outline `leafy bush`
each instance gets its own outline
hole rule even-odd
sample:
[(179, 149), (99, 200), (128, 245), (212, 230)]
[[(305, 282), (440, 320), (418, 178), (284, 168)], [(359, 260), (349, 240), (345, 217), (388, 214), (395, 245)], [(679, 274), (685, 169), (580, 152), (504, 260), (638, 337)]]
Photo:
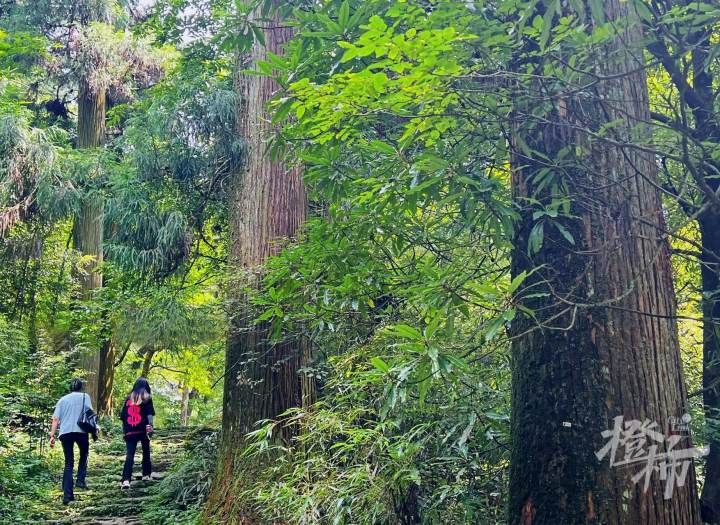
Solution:
[(200, 510), (208, 494), (212, 477), (215, 471), (217, 451), (217, 432), (206, 429), (199, 429), (188, 436), (183, 457), (174, 467), (172, 471), (159, 483), (156, 495), (149, 503), (147, 509), (143, 514), (144, 519), (149, 523), (164, 524), (190, 524), (198, 522)]
[(27, 437), (20, 434), (11, 435), (3, 430), (0, 434), (0, 523), (24, 523), (45, 517), (42, 503), (48, 500), (48, 492), (53, 486), (54, 481), (51, 472), (57, 469), (58, 465), (50, 465), (47, 459), (36, 454), (28, 448)]
[(27, 339), (23, 331), (7, 322), (4, 317), (0, 316), (0, 425), (7, 428), (21, 430), (35, 436), (43, 434), (48, 427), (50, 417), (55, 403), (62, 394), (66, 393), (70, 375), (70, 369), (66, 362), (68, 356), (51, 353), (45, 349), (50, 345), (44, 344), (34, 351), (30, 351)]
[(425, 386), (421, 397), (416, 394), (413, 365), (407, 361), (393, 366), (382, 360), (368, 366), (367, 356), (355, 354), (332, 359), (333, 374), (327, 384), (325, 398), (306, 411), (297, 409), (280, 421), (269, 423), (254, 433), (252, 453), (261, 456), (271, 447), (281, 424), (295, 427), (298, 434), (296, 446), (281, 451), (257, 481), (245, 490), (241, 497), (254, 501), (257, 512), (269, 520), (285, 519), (292, 523), (416, 523), (419, 518), (428, 523), (477, 523), (502, 521), (504, 514), (503, 500), (498, 491), (506, 475), (508, 418), (501, 410), (507, 401), (498, 384), (507, 368), (499, 359), (471, 369), (460, 366), (451, 376), (440, 373)]

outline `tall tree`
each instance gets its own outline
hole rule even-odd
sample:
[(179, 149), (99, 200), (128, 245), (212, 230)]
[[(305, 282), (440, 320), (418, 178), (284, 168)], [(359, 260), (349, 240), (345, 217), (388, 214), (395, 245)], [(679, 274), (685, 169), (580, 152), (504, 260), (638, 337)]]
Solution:
[[(75, 249), (88, 258), (88, 262), (78, 276), (81, 287), (81, 298), (86, 301), (91, 299), (93, 293), (103, 286), (103, 277), (100, 267), (103, 261), (103, 247), (104, 205), (101, 197), (97, 195), (83, 197), (73, 228), (73, 241)], [(79, 80), (78, 99), (77, 148), (100, 148), (105, 141), (106, 101), (106, 89), (93, 88), (87, 78), (83, 77)], [(112, 391), (100, 387), (112, 384), (107, 376), (112, 373), (112, 368), (105, 365), (113, 360), (111, 355), (108, 359), (108, 350), (112, 346), (103, 344), (100, 348), (89, 349), (81, 358), (80, 366), (87, 371), (87, 390), (99, 412), (103, 413), (108, 411)]]
[[(687, 411), (675, 318), (675, 299), (654, 156), (633, 144), (647, 138), (650, 113), (641, 47), (643, 36), (634, 8), (627, 2), (609, 0), (605, 2), (575, 2), (578, 11), (538, 13), (547, 22), (557, 15), (583, 17), (596, 38), (612, 26), (613, 36), (587, 55), (586, 72), (573, 78), (584, 89), (563, 89), (563, 83), (542, 82), (542, 73), (562, 71), (563, 61), (543, 52), (543, 36), (523, 50), (534, 73), (516, 97), (513, 142), (513, 197), (522, 214), (512, 259), (513, 276), (528, 275), (518, 296), (521, 307), (535, 312), (512, 322), (513, 345), (512, 440), (509, 512), (512, 524), (599, 523), (698, 523), (700, 519), (692, 464), (683, 486), (676, 487), (672, 499), (664, 499), (664, 486), (657, 471), (651, 473), (647, 490), (643, 480), (633, 484), (634, 469), (614, 467), (595, 456), (606, 444), (601, 432), (614, 428), (615, 417), (657, 423), (656, 431), (669, 435), (671, 419)], [(667, 442), (654, 443), (659, 453), (667, 451)], [(544, 2), (546, 10), (560, 9), (557, 2)], [(685, 435), (675, 449), (691, 447)], [(550, 97), (538, 99), (527, 94), (549, 93)], [(548, 111), (538, 118), (543, 103)]]
[[(55, 99), (44, 103), (44, 108), (68, 125), (67, 99), (77, 101), (76, 148), (80, 150), (101, 148), (105, 141), (107, 84), (97, 79), (107, 77), (108, 50), (96, 49), (92, 31), (97, 27), (110, 21), (114, 5), (114, 1), (89, 2), (85, 0), (76, 0), (69, 2), (56, 2), (52, 0), (40, 0), (36, 2), (12, 2), (7, 14), (18, 23), (43, 34), (54, 44), (50, 48), (45, 89), (56, 82)], [(97, 192), (84, 193), (75, 213), (73, 231), (73, 246), (85, 259), (76, 276), (80, 284), (79, 300), (85, 302), (93, 296), (93, 292), (102, 287), (103, 281), (101, 270), (103, 259), (103, 203)], [(85, 349), (77, 365), (87, 372), (87, 391), (98, 405), (102, 344), (95, 348)], [(106, 407), (110, 395), (103, 393), (100, 409)], [(86, 181), (96, 178), (93, 173), (86, 173)], [(38, 82), (34, 89), (39, 91), (42, 82)], [(105, 366), (106, 373), (112, 371)], [(87, 167), (88, 172), (95, 168)]]
[(673, 178), (670, 169), (665, 170), (664, 189), (678, 199), (681, 208), (697, 225), (700, 235), (699, 254), (703, 323), (703, 402), (708, 430), (709, 450), (701, 499), (702, 519), (710, 523), (720, 523), (720, 389), (720, 269), (720, 178), (720, 162), (715, 152), (720, 148), (720, 121), (716, 107), (718, 95), (717, 76), (720, 66), (720, 46), (713, 34), (720, 20), (720, 7), (700, 2), (682, 1), (649, 3), (647, 22), (650, 38), (647, 48), (665, 71), (676, 91), (671, 103), (652, 115), (673, 136), (668, 151), (676, 152), (683, 177), (692, 178), (692, 192), (678, 192), (679, 185)]
[[(229, 228), (230, 232), (229, 265), (237, 278), (230, 291), (231, 313), (226, 355), (222, 428), (218, 470), (208, 511), (222, 514), (228, 511), (224, 506), (234, 498), (231, 492), (240, 474), (251, 475), (251, 467), (246, 463), (240, 468), (244, 436), (253, 430), (258, 421), (275, 418), (289, 408), (300, 406), (303, 395), (298, 371), (300, 362), (306, 351), (305, 342), (294, 338), (278, 342), (272, 341), (267, 323), (254, 323), (258, 312), (250, 304), (246, 289), (261, 286), (264, 262), (272, 255), (278, 253), (284, 240), (294, 237), (305, 220), (307, 205), (300, 169), (268, 154), (269, 142), (274, 132), (267, 106), (280, 87), (271, 77), (243, 73), (265, 59), (269, 52), (278, 55), (282, 54), (284, 45), (292, 36), (292, 29), (283, 23), (278, 11), (283, 2), (268, 2), (269, 14), (255, 8), (249, 22), (256, 24), (262, 19), (264, 43), (255, 40), (249, 52), (241, 54), (237, 62), (235, 87), (240, 100), (238, 107), (238, 133), (245, 141), (246, 152), (242, 164), (232, 177), (229, 193)], [(241, 508), (229, 511), (235, 519), (247, 510)]]
[[(70, 128), (69, 119), (73, 112), (68, 110), (68, 101), (76, 101), (77, 111), (75, 146), (79, 153), (71, 156), (69, 171), (78, 179), (73, 181), (79, 200), (74, 208), (73, 247), (84, 257), (75, 277), (80, 283), (79, 302), (87, 303), (103, 285), (102, 265), (105, 258), (104, 235), (105, 210), (104, 193), (108, 185), (103, 161), (106, 132), (106, 116), (109, 105), (131, 101), (139, 88), (148, 87), (160, 77), (159, 57), (144, 40), (132, 37), (129, 32), (118, 32), (115, 24), (123, 24), (126, 30), (134, 21), (126, 9), (115, 0), (58, 2), (54, 0), (39, 0), (35, 2), (13, 2), (9, 14), (15, 23), (43, 33), (53, 44), (47, 55), (47, 76), (34, 84), (35, 94), (40, 103), (34, 105), (41, 119), (44, 111), (54, 116), (51, 121)], [(111, 411), (114, 352), (110, 330), (105, 329), (87, 342), (78, 364), (87, 374), (87, 389), (101, 414)], [(64, 209), (61, 214), (69, 211), (65, 201), (56, 207)], [(102, 318), (96, 324), (107, 322), (107, 315), (101, 313)]]

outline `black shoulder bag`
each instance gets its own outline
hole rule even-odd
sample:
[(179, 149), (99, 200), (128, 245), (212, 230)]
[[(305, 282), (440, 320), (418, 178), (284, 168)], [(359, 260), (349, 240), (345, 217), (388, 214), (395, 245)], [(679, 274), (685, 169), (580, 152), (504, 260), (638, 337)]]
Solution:
[(97, 440), (97, 416), (94, 411), (90, 408), (85, 409), (85, 393), (82, 393), (83, 397), (83, 403), (80, 415), (77, 421), (77, 424), (83, 432), (92, 434), (94, 440)]

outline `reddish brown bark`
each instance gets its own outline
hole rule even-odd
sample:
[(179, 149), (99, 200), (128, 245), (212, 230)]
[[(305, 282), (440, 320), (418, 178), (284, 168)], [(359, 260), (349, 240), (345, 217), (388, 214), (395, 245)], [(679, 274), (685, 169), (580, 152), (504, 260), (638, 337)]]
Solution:
[(267, 51), (282, 55), (284, 44), (292, 37), (292, 30), (275, 18), (264, 22), (265, 46), (255, 43), (250, 52), (240, 57), (237, 66), (236, 89), (241, 101), (238, 110), (238, 134), (246, 140), (245, 162), (232, 179), (230, 189), (230, 243), (229, 266), (236, 280), (231, 287), (232, 312), (227, 344), (222, 427), (218, 470), (208, 506), (208, 513), (231, 522), (253, 522), (252, 512), (237, 502), (233, 496), (238, 478), (251, 479), (255, 460), (240, 459), (245, 435), (255, 429), (258, 421), (276, 418), (288, 408), (301, 406), (302, 401), (313, 397), (308, 384), (303, 388), (298, 370), (303, 359), (307, 354), (307, 342), (291, 337), (280, 342), (270, 341), (267, 325), (253, 323), (257, 313), (243, 291), (246, 286), (255, 287), (260, 286), (264, 262), (297, 234), (306, 217), (307, 202), (300, 170), (281, 159), (272, 159), (267, 152), (269, 142), (274, 132), (267, 106), (279, 87), (273, 79), (256, 75), (244, 75), (240, 72), (265, 59)]
[[(591, 523), (616, 524), (697, 524), (700, 520), (692, 465), (683, 487), (676, 487), (672, 499), (663, 499), (664, 483), (655, 471), (648, 490), (630, 479), (643, 465), (632, 468), (610, 468), (607, 456), (600, 462), (595, 455), (606, 443), (600, 432), (613, 428), (613, 418), (658, 422), (658, 431), (670, 436), (670, 421), (687, 411), (675, 318), (676, 306), (661, 204), (656, 185), (656, 165), (653, 156), (636, 148), (618, 146), (646, 136), (649, 116), (646, 80), (639, 61), (642, 35), (630, 3), (617, 0), (603, 2), (604, 15), (619, 26), (629, 23), (612, 45), (606, 45), (592, 67), (600, 80), (584, 93), (557, 101), (547, 118), (533, 125), (531, 114), (538, 99), (517, 98), (513, 184), (514, 200), (522, 211), (512, 263), (513, 276), (536, 269), (521, 289), (519, 302), (536, 313), (536, 318), (521, 316), (512, 323), (513, 393), (509, 523), (527, 525)], [(542, 171), (549, 166), (572, 203), (569, 217), (558, 219), (573, 237), (574, 245), (551, 222), (545, 224), (542, 247), (534, 254), (530, 242), (535, 206), (527, 199), (536, 198), (546, 205), (552, 201), (552, 190), (537, 187)], [(606, 141), (582, 130), (596, 130), (611, 121), (617, 122)], [(687, 436), (675, 448), (691, 447)], [(553, 166), (565, 154), (565, 162)], [(658, 453), (667, 449), (660, 443)]]
[[(298, 406), (294, 400), (286, 403), (281, 391), (282, 381), (278, 375), (291, 363), (275, 366), (283, 359), (293, 360), (298, 351), (296, 341), (269, 345), (266, 326), (253, 323), (256, 313), (241, 292), (243, 285), (259, 286), (264, 264), (268, 257), (278, 252), (287, 240), (294, 237), (305, 219), (307, 205), (300, 170), (280, 160), (272, 160), (267, 152), (268, 143), (274, 132), (266, 106), (279, 87), (273, 79), (266, 77), (238, 74), (236, 88), (242, 102), (238, 111), (238, 134), (245, 139), (247, 149), (243, 166), (232, 180), (230, 200), (230, 247), (229, 264), (239, 281), (232, 296), (235, 303), (228, 339), (223, 426), (223, 432), (229, 436), (242, 435), (252, 430), (258, 420), (276, 415), (286, 406)], [(265, 30), (266, 48), (258, 44), (238, 62), (238, 72), (264, 59), (268, 50), (277, 54), (282, 53), (282, 46), (292, 35), (292, 31), (277, 21), (267, 23), (272, 27)]]
[[(73, 237), (74, 247), (84, 256), (90, 256), (89, 260), (77, 275), (80, 282), (82, 300), (89, 300), (94, 292), (103, 286), (103, 277), (99, 267), (103, 261), (103, 222), (104, 206), (100, 197), (84, 197), (73, 227)], [(78, 103), (78, 139), (77, 148), (95, 148), (103, 145), (105, 134), (106, 100), (104, 91), (95, 93), (85, 80), (80, 80)], [(101, 362), (112, 362), (106, 354), (102, 356), (104, 345), (100, 349), (92, 348), (85, 351), (78, 365), (86, 371), (86, 387), (94, 405), (98, 404), (100, 381), (99, 373)], [(110, 394), (104, 394), (102, 398), (106, 399)]]

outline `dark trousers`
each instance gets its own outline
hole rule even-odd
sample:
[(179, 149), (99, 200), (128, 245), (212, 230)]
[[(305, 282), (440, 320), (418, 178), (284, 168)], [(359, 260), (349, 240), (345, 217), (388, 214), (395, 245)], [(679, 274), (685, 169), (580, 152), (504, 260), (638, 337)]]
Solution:
[(122, 475), (122, 481), (131, 480), (135, 454), (138, 442), (142, 444), (142, 472), (143, 476), (149, 476), (152, 471), (150, 452), (150, 441), (146, 433), (138, 433), (125, 436), (126, 448), (127, 452)]
[(74, 445), (77, 444), (79, 451), (79, 460), (77, 474), (77, 483), (85, 483), (87, 468), (89, 445), (88, 433), (72, 432), (61, 435), (59, 439), (61, 441), (65, 459), (62, 486), (64, 499), (68, 500), (74, 497), (73, 491)]

